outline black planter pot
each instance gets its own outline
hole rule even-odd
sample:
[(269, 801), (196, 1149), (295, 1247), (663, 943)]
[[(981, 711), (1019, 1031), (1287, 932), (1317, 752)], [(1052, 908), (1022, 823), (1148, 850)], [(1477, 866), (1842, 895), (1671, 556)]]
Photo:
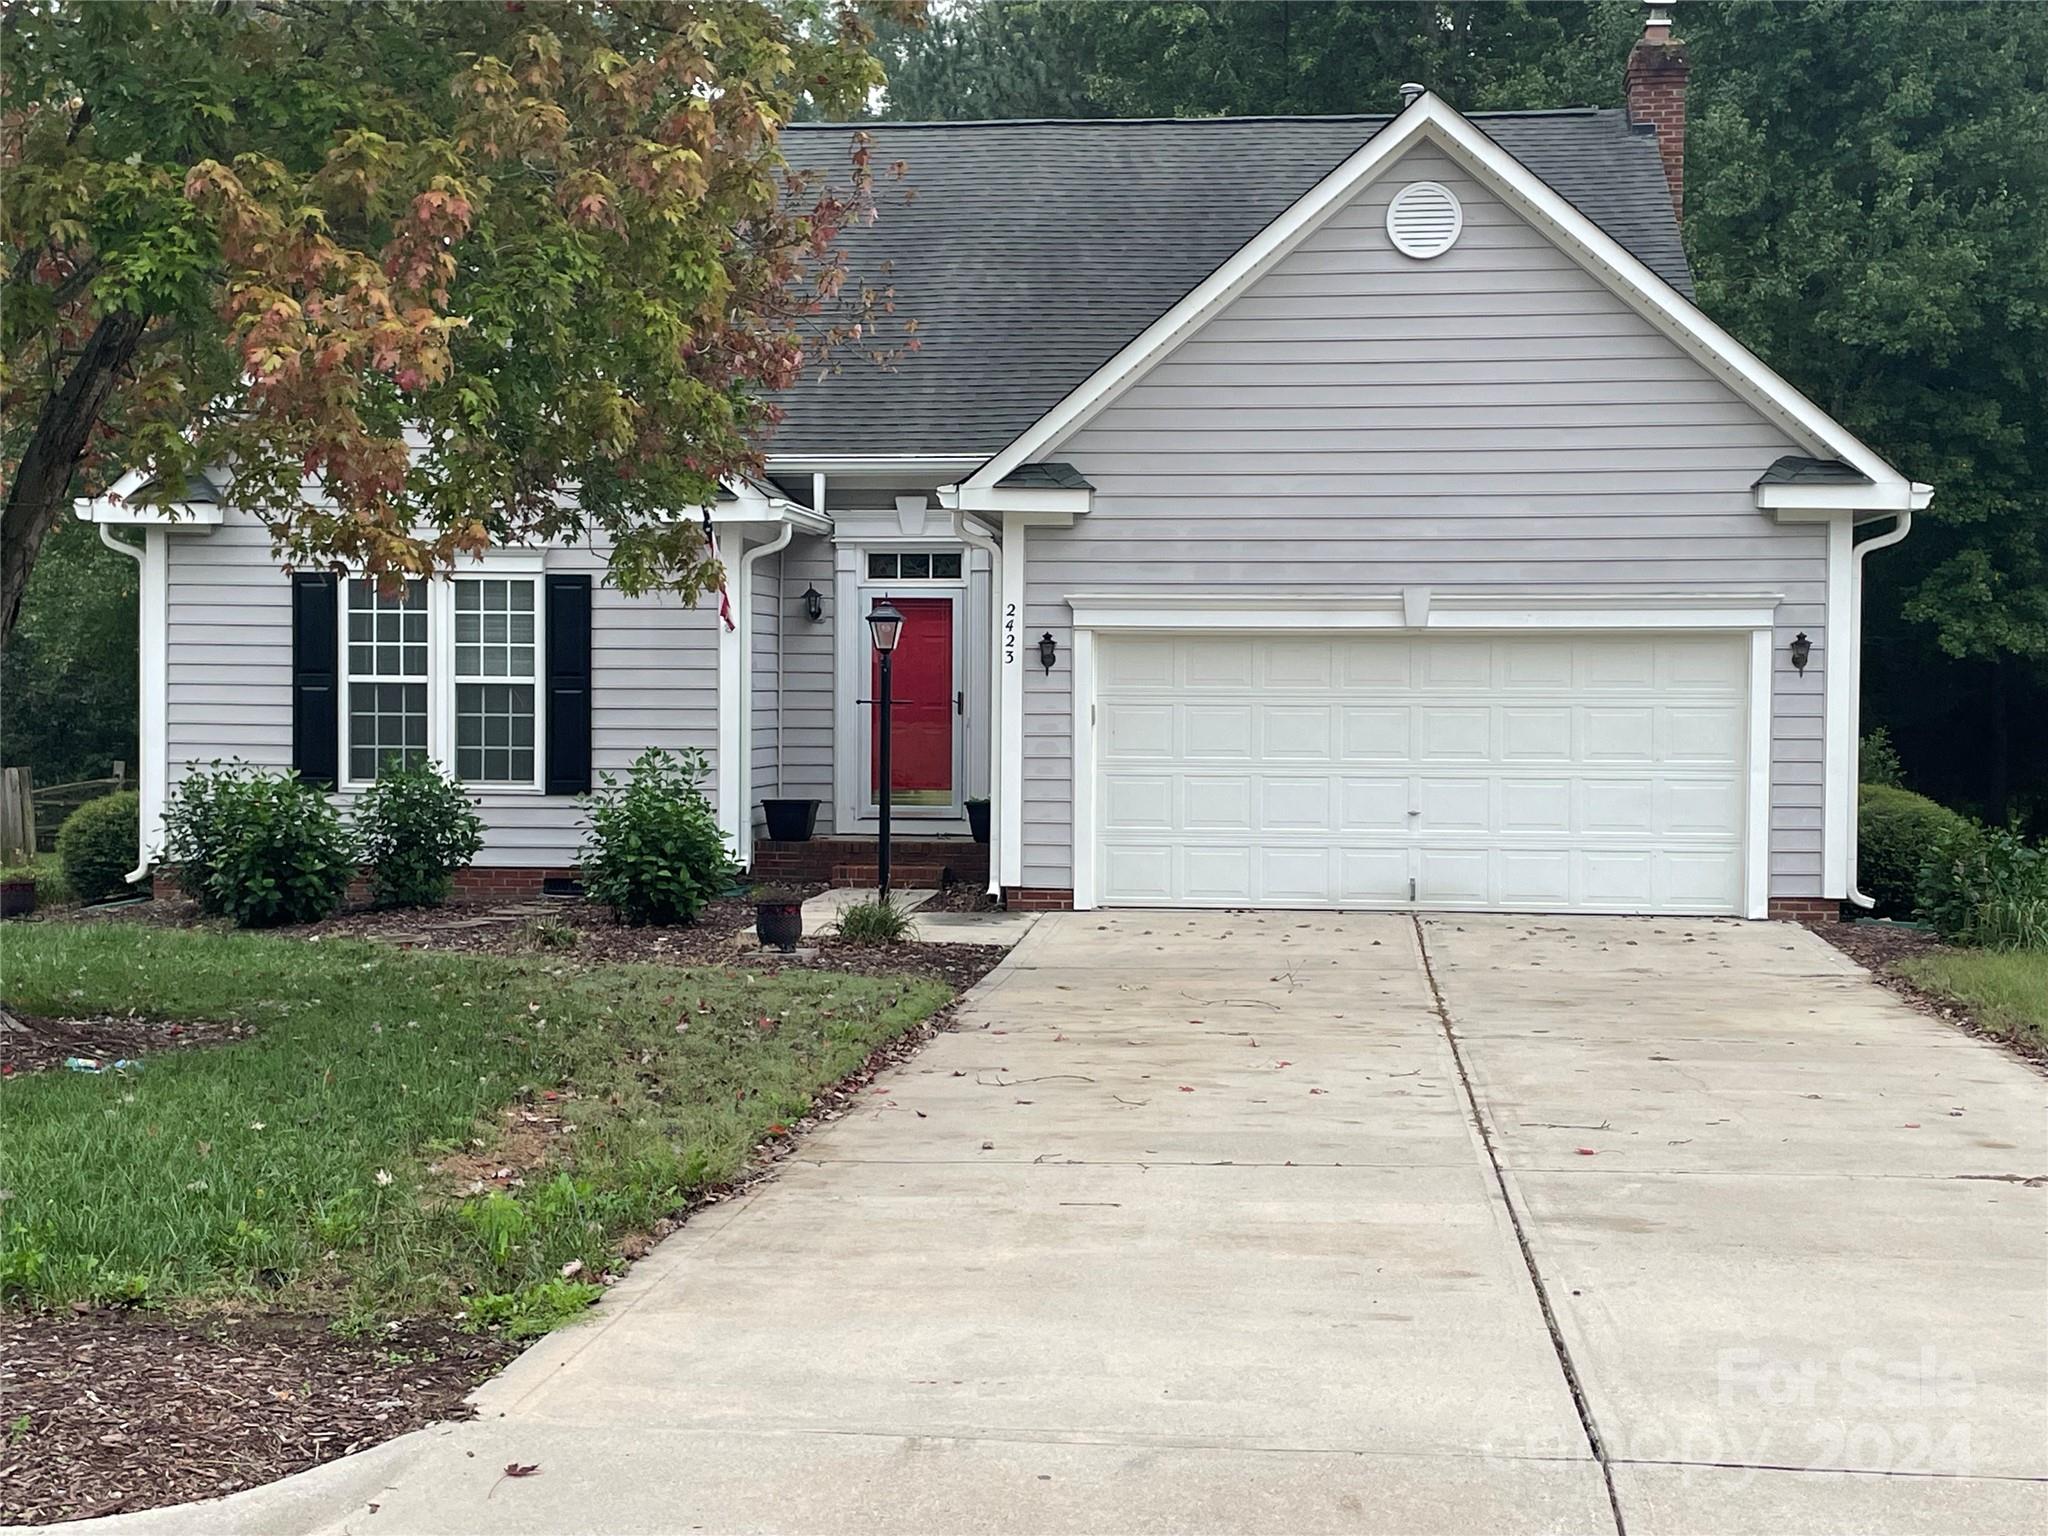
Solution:
[(965, 807), (971, 834), (974, 841), (980, 844), (987, 844), (990, 839), (990, 803), (985, 799), (967, 801)]
[(801, 842), (810, 840), (814, 832), (820, 800), (815, 799), (769, 798), (762, 801), (768, 838), (778, 842)]
[(0, 918), (4, 918), (30, 915), (35, 911), (37, 903), (37, 889), (33, 879), (0, 881)]
[(757, 903), (756, 932), (762, 946), (789, 951), (795, 948), (803, 933), (802, 905), (800, 901), (763, 901)]

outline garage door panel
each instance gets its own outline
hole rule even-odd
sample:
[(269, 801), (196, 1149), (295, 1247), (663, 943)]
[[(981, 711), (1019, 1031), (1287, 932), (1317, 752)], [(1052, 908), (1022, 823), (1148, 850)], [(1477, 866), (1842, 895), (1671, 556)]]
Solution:
[(1336, 875), (1335, 893), (1336, 904), (1373, 906), (1402, 904), (1408, 900), (1411, 856), (1405, 844), (1399, 847), (1341, 846), (1333, 850)]
[(1101, 846), (1098, 870), (1103, 900), (1113, 904), (1140, 905), (1170, 905), (1187, 897), (1174, 872), (1174, 850), (1168, 845), (1133, 845), (1109, 840)]
[(1492, 710), (1485, 707), (1452, 708), (1428, 705), (1417, 706), (1419, 758), (1424, 763), (1461, 761), (1484, 762), (1492, 758)]
[(1185, 705), (1181, 712), (1183, 727), (1183, 755), (1190, 761), (1228, 761), (1249, 763), (1256, 758), (1253, 730), (1254, 709), (1249, 703), (1232, 705), (1203, 703)]
[(1489, 832), (1494, 820), (1492, 781), (1484, 777), (1468, 778), (1427, 778), (1420, 783), (1419, 804), (1421, 822), (1433, 832)]
[(1169, 775), (1112, 773), (1104, 776), (1103, 808), (1107, 823), (1125, 831), (1149, 831), (1172, 832), (1174, 828), (1172, 813), (1175, 779)]
[(1566, 850), (1525, 850), (1502, 849), (1498, 857), (1499, 877), (1499, 905), (1510, 907), (1555, 908), (1574, 905), (1571, 873), (1572, 855)]
[(1544, 706), (1507, 705), (1500, 707), (1500, 754), (1503, 761), (1513, 763), (1569, 763), (1572, 758), (1572, 711), (1568, 704)]
[(1324, 694), (1336, 684), (1335, 646), (1328, 639), (1276, 641), (1256, 649), (1254, 671), (1262, 688), (1279, 691), (1305, 689)]
[(1269, 775), (1259, 779), (1259, 829), (1268, 832), (1290, 832), (1324, 833), (1331, 827), (1333, 818), (1331, 782), (1327, 777), (1294, 777)]
[(1669, 705), (1662, 710), (1662, 740), (1659, 758), (1663, 763), (1677, 765), (1736, 766), (1742, 734), (1741, 709), (1736, 705)]
[(1179, 850), (1188, 898), (1199, 903), (1249, 905), (1257, 899), (1251, 877), (1255, 850), (1248, 846), (1230, 847), (1211, 844), (1190, 844)]
[(1339, 705), (1342, 759), (1347, 762), (1407, 762), (1411, 755), (1411, 708), (1403, 705)]
[(1174, 738), (1175, 710), (1168, 704), (1112, 703), (1099, 707), (1101, 746), (1105, 762), (1140, 760), (1171, 762), (1178, 756)]
[(1114, 904), (1423, 906), (1606, 911), (1734, 912), (1742, 910), (1747, 792), (1747, 637), (1555, 633), (1499, 636), (1359, 635), (1106, 638), (1098, 648), (1098, 899)]
[(1327, 903), (1331, 885), (1331, 851), (1326, 847), (1301, 847), (1267, 845), (1259, 850), (1259, 878), (1257, 896), (1260, 901), (1292, 905)]
[(1183, 811), (1182, 827), (1191, 833), (1218, 832), (1244, 835), (1253, 830), (1255, 823), (1252, 812), (1254, 781), (1248, 777), (1226, 777), (1203, 775), (1186, 777), (1181, 784)]
[(1499, 817), (1498, 826), (1503, 835), (1528, 834), (1569, 834), (1572, 829), (1573, 782), (1569, 779), (1537, 779), (1512, 778), (1500, 780)]

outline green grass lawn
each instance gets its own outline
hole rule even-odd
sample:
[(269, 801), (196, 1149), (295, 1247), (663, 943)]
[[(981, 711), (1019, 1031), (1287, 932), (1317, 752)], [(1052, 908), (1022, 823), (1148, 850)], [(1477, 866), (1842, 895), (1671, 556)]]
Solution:
[[(828, 973), (751, 974), (638, 965), (580, 968), (547, 961), (414, 953), (376, 944), (155, 929), (135, 924), (13, 924), (0, 939), (0, 993), (13, 1008), (50, 1017), (135, 1012), (154, 1018), (245, 1021), (258, 1031), (244, 1042), (150, 1055), (136, 1074), (39, 1073), (0, 1081), (0, 1296), (19, 1301), (253, 1297), (360, 1319), (456, 1309), (536, 1330), (589, 1300), (588, 1281), (617, 1262), (618, 1242), (739, 1171), (752, 1145), (807, 1109), (816, 1093), (949, 1000), (942, 983)], [(471, 1196), (458, 1172), (428, 1168), (436, 1159), (531, 1160), (542, 1131), (548, 1152), (519, 1188)]]
[(2038, 1047), (2048, 1044), (2048, 952), (2034, 951), (1997, 952), (1980, 950), (1952, 950), (1903, 960), (1897, 965), (1901, 975), (1925, 989), (1948, 997), (1969, 1008), (1983, 1024)]

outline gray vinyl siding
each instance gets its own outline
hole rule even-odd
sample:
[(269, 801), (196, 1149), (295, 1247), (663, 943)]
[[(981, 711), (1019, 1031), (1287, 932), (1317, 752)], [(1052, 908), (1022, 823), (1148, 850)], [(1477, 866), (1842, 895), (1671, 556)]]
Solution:
[[(194, 765), (233, 757), (264, 767), (288, 767), (291, 755), (291, 606), (289, 582), (272, 557), (267, 532), (251, 518), (232, 513), (211, 532), (171, 532), (167, 537), (168, 772), (173, 785)], [(717, 695), (715, 599), (692, 610), (671, 596), (630, 597), (604, 584), (603, 550), (583, 546), (547, 550), (548, 572), (592, 574), (593, 771), (620, 773), (647, 747), (702, 750), (716, 765)], [(582, 841), (582, 814), (573, 798), (497, 790), (477, 793), (487, 835), (479, 866), (560, 868), (573, 864)]]
[[(1063, 659), (1050, 676), (1025, 668), (1024, 885), (1072, 886), (1070, 594), (1086, 591), (1270, 592), (1279, 608), (1291, 593), (1432, 591), (1781, 592), (1772, 727), (1771, 894), (1820, 893), (1826, 547), (1821, 526), (1780, 526), (1754, 506), (1752, 482), (1776, 457), (1801, 448), (1444, 157), (1427, 147), (1412, 152), (1048, 457), (1072, 462), (1097, 489), (1093, 510), (1069, 530), (1034, 529), (1028, 536), (1026, 635), (1054, 632)], [(1451, 186), (1466, 209), (1462, 238), (1444, 257), (1418, 263), (1395, 253), (1384, 232), (1385, 202), (1403, 185), (1421, 178)], [(1783, 658), (1795, 631), (1812, 637), (1814, 662), (1801, 678)]]
[[(835, 697), (834, 558), (829, 539), (799, 534), (782, 553), (782, 607), (783, 617), (781, 741), (780, 773), (783, 796), (820, 800), (816, 831), (821, 835), (833, 830)], [(825, 595), (823, 619), (812, 623), (804, 613), (802, 594), (810, 586)]]

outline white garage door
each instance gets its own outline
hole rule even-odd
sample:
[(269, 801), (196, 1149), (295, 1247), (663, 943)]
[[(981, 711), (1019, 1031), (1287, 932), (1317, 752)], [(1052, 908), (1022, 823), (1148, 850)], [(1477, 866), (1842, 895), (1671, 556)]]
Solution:
[(1097, 900), (1109, 905), (1360, 907), (1418, 904), (1429, 908), (1739, 914), (1744, 904), (1747, 636), (1628, 634), (1487, 637), (1391, 636), (1103, 636), (1097, 651)]

